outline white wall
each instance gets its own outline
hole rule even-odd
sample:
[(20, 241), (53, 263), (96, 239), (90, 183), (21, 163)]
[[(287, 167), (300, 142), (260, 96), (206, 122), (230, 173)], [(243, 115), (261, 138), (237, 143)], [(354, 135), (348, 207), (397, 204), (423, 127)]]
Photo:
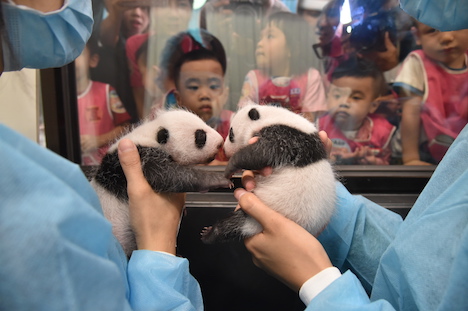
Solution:
[(0, 122), (21, 133), (34, 141), (38, 141), (38, 106), (39, 108), (38, 99), (39, 99), (38, 92), (39, 88), (38, 70), (28, 69), (24, 69), (18, 72), (4, 72), (0, 77)]

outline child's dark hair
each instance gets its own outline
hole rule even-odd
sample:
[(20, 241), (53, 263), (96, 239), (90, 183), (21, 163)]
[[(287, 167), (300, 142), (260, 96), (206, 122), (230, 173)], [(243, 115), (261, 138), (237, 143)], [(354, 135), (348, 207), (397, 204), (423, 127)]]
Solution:
[(204, 60), (212, 60), (217, 62), (221, 65), (222, 69), (224, 75), (226, 71), (226, 59), (223, 53), (224, 57), (220, 57), (220, 55), (216, 55), (213, 51), (203, 48), (199, 48), (183, 55), (176, 63), (173, 69), (174, 81), (178, 88), (178, 82), (180, 75), (181, 68), (185, 63), (193, 61)]
[(90, 55), (96, 54), (99, 53), (99, 41), (97, 35), (93, 33), (86, 43), (86, 47), (88, 48)]
[(389, 89), (382, 72), (375, 64), (374, 62), (361, 58), (354, 56), (342, 62), (336, 67), (331, 76), (331, 81), (344, 77), (364, 78), (369, 77), (375, 79), (375, 91), (374, 95), (377, 97), (387, 94)]
[(313, 39), (311, 35), (312, 29), (302, 16), (289, 12), (278, 12), (269, 16), (266, 22), (263, 26), (263, 28), (268, 25), (273, 25), (280, 29), (284, 34), (286, 41), (291, 53), (290, 62), (290, 75), (299, 75), (304, 73), (318, 61), (312, 49)]
[[(198, 29), (200, 37), (202, 41), (201, 43), (194, 39), (194, 38), (188, 31), (182, 32), (168, 39), (161, 55), (160, 63), (161, 75), (159, 79), (163, 79), (168, 78), (174, 81), (176, 81), (175, 73), (179, 71), (180, 69), (182, 57), (191, 52), (184, 47), (184, 43), (189, 42), (193, 49), (198, 48), (210, 51), (215, 58), (221, 64), (224, 73), (227, 67), (226, 54), (222, 43), (214, 35), (203, 29)], [(180, 62), (179, 69), (175, 68)]]

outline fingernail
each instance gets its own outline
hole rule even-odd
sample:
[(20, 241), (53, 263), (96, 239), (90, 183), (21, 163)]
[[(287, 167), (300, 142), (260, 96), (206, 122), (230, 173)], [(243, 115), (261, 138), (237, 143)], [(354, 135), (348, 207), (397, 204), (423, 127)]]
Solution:
[(246, 193), (248, 192), (246, 190), (242, 188), (239, 188), (235, 190), (234, 193), (235, 198), (239, 201), (242, 196)]
[(250, 181), (246, 181), (244, 187), (245, 185), (245, 190), (248, 191), (252, 191), (255, 187), (256, 185), (254, 180), (248, 180)]
[(124, 139), (119, 142), (118, 147), (119, 152), (124, 152), (133, 151), (136, 147), (134, 143), (130, 140), (128, 139)]

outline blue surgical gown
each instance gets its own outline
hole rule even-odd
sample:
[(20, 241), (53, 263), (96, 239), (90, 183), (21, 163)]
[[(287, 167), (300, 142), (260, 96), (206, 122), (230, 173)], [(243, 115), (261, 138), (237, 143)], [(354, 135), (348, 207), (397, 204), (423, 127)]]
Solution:
[(73, 164), (0, 124), (0, 310), (46, 310), (51, 311), (75, 310), (79, 311), (92, 310), (203, 310), (203, 304), (200, 289), (196, 280), (190, 275), (187, 260), (164, 253), (141, 250), (135, 251), (128, 262), (120, 245), (112, 234), (110, 223), (103, 217), (98, 198), (78, 166)]
[(338, 185), (338, 203), (337, 212), (326, 229), (319, 237), (334, 265), (344, 274), (332, 283), (311, 301), (306, 310), (468, 310), (468, 125), (452, 145), (404, 221), (397, 215), (360, 196), (353, 196), (342, 185)]

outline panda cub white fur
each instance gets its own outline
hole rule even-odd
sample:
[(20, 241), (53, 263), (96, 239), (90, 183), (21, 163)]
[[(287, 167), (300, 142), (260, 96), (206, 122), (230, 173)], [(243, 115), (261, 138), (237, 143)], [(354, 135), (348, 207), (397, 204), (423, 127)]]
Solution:
[[(220, 134), (206, 124), (198, 116), (185, 110), (177, 109), (168, 111), (161, 111), (155, 120), (146, 122), (135, 128), (123, 137), (132, 140), (136, 145), (140, 154), (143, 173), (153, 189), (158, 192), (178, 192), (203, 191), (223, 187), (229, 187), (233, 184), (220, 173), (211, 172), (191, 166), (211, 162), (223, 144), (223, 139)], [(119, 140), (112, 145), (109, 149), (91, 182), (99, 197), (105, 217), (112, 223), (114, 234), (121, 244), (128, 257), (136, 247), (134, 235), (129, 223), (129, 211), (126, 179), (118, 158), (117, 148)]]
[[(334, 212), (335, 206), (335, 175), (315, 126), (303, 117), (284, 108), (251, 104), (240, 109), (234, 116), (231, 122), (230, 133), (224, 144), (225, 153), (230, 159), (225, 171), (225, 177), (230, 178), (234, 173), (243, 169), (252, 170), (258, 170), (268, 166), (273, 168), (272, 175), (266, 176), (255, 176), (256, 187), (253, 192), (268, 206), (297, 223), (316, 236), (325, 228)], [(261, 225), (241, 210), (237, 210), (229, 217), (202, 231), (202, 241), (208, 244), (249, 237), (262, 231)], [(248, 141), (255, 136), (259, 138), (257, 142), (249, 145)]]

